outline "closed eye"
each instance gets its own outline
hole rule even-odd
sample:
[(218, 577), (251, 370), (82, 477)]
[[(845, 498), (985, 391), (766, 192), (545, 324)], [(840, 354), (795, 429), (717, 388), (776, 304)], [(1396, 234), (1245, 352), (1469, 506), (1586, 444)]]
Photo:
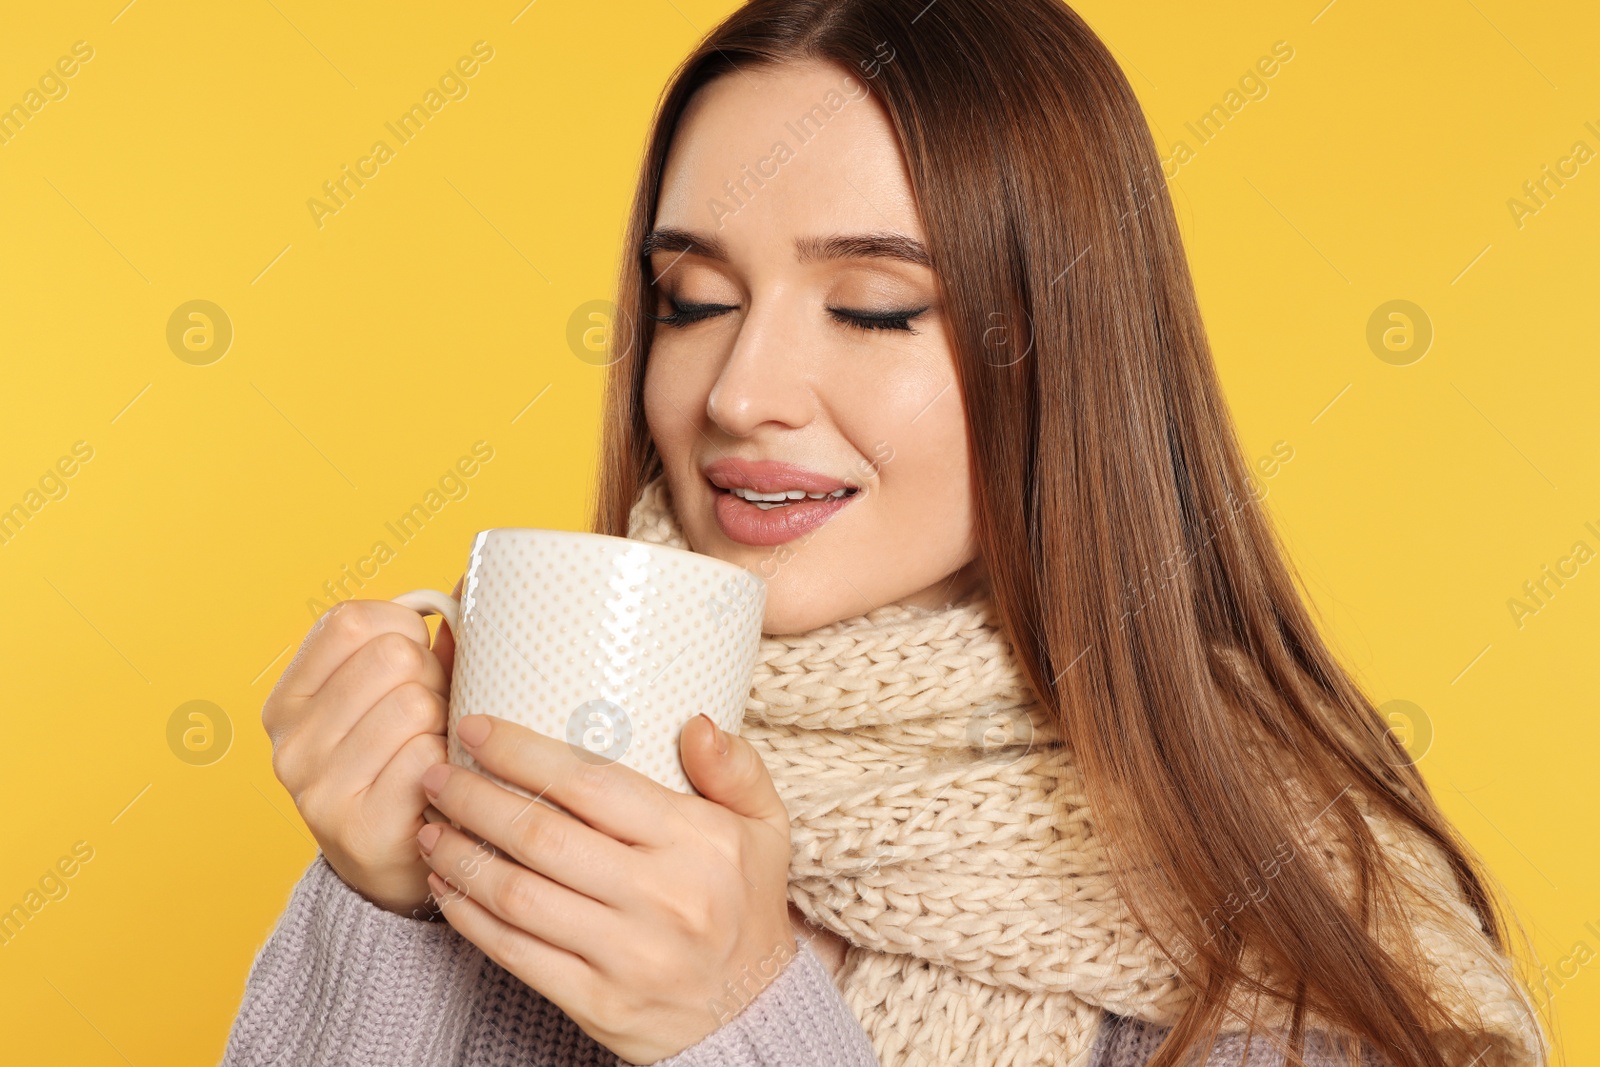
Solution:
[(663, 315), (651, 314), (651, 318), (669, 327), (679, 328), (721, 314), (726, 311), (735, 310), (735, 306), (712, 304), (681, 304), (668, 297), (668, 303), (672, 310), (671, 314)]
[(900, 330), (914, 334), (918, 333), (910, 325), (910, 320), (926, 312), (931, 305), (926, 305), (920, 308), (886, 312), (863, 312), (831, 307), (827, 309), (835, 320), (852, 327), (867, 330)]
[[(832, 307), (826, 308), (835, 321), (852, 328), (869, 331), (882, 330), (897, 330), (917, 334), (909, 322), (929, 309), (930, 304), (919, 308), (880, 312), (871, 312)], [(651, 315), (650, 317), (668, 327), (679, 328), (738, 309), (734, 306), (715, 304), (681, 304), (668, 297), (671, 313), (664, 315)]]

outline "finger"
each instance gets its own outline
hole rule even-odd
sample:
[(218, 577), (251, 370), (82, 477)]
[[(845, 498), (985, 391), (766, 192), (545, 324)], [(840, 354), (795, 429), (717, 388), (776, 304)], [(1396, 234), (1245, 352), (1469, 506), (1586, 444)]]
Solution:
[[(410, 740), (420, 735), (437, 736), (442, 745), (446, 737), (447, 699), (420, 683), (412, 681), (403, 683), (385, 694), (362, 715), (342, 738), (336, 742), (328, 756), (327, 766), (330, 772), (343, 780), (362, 786), (372, 783)], [(413, 787), (417, 787), (426, 766), (416, 766)], [(419, 790), (416, 800), (422, 800)]]
[(320, 616), (303, 641), (300, 649), (277, 683), (287, 694), (304, 697), (317, 693), (341, 665), (379, 633), (396, 631), (426, 646), (427, 628), (421, 616), (414, 610), (382, 600), (348, 600), (339, 602)]
[(367, 797), (374, 811), (420, 812), (426, 821), (447, 820), (447, 816), (429, 804), (421, 785), (421, 778), (428, 768), (447, 759), (445, 739), (432, 733), (413, 736), (391, 758), (368, 787)]
[(584, 958), (540, 939), (507, 923), (434, 872), (428, 877), (429, 886), (447, 922), (503, 968), (560, 1007), (571, 1004), (574, 995), (588, 988), (592, 981), (592, 968)]
[(353, 653), (333, 674), (310, 702), (316, 710), (309, 725), (315, 733), (314, 750), (329, 753), (385, 695), (403, 682), (415, 681), (447, 699), (449, 686), (437, 659), (425, 645), (400, 634), (391, 632), (378, 635)]
[[(716, 728), (709, 718), (698, 714), (681, 730), (680, 749), (686, 773), (701, 795), (747, 818), (759, 820), (787, 834), (790, 822), (786, 807), (760, 754), (748, 740), (736, 734)], [(718, 735), (728, 748), (724, 754), (716, 750)]]
[(631, 848), (578, 819), (506, 789), (469, 769), (446, 765), (444, 770), (430, 769), (430, 777), (445, 775), (444, 781), (431, 797), (432, 803), (462, 829), (490, 843), (519, 864), (588, 897), (614, 907), (626, 905), (643, 880), (637, 854)]
[(614, 929), (617, 914), (608, 906), (523, 866), (489, 846), (483, 846), (455, 828), (440, 824), (424, 828), (423, 834), (437, 833), (437, 840), (424, 857), (430, 867), (453, 886), (515, 930), (579, 957), (587, 949), (591, 951), (594, 938)]
[[(506, 781), (555, 802), (591, 826), (623, 844), (659, 844), (667, 835), (666, 819), (676, 820), (662, 787), (649, 778), (620, 762), (606, 761), (587, 751), (582, 753), (566, 740), (550, 737), (498, 716), (475, 714), (462, 717), (456, 724), (456, 737), (482, 767)], [(479, 734), (486, 723), (487, 734)]]

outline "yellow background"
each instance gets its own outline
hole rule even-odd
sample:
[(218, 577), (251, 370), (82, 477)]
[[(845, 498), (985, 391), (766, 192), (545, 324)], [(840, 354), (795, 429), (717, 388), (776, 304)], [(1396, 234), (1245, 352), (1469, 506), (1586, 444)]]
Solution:
[[(0, 801), (8, 814), (0, 909), (18, 902), (80, 840), (94, 856), (0, 953), (0, 1030), (12, 1063), (215, 1064), (248, 969), (315, 847), (271, 769), (260, 704), (313, 618), (307, 605), (480, 439), (495, 455), (365, 589), (364, 596), (453, 583), (474, 531), (499, 524), (581, 528), (588, 512), (602, 370), (577, 358), (565, 339), (573, 309), (609, 294), (646, 121), (670, 69), (731, 5), (687, 0), (340, 7), (285, 0), (215, 3), (10, 4), (0, 34), (0, 106), (19, 99), (80, 39), (95, 54), (0, 152), (1, 508), (17, 502), (81, 439), (94, 455), (1, 551), (7, 739), (0, 756)], [(1600, 151), (1600, 18), (1593, 3), (1480, 0), (1182, 3), (1084, 0), (1079, 9), (1117, 52), (1166, 150), (1280, 40), (1295, 54), (1172, 181), (1218, 364), (1251, 458), (1293, 449), (1264, 486), (1333, 642), (1376, 699), (1413, 701), (1427, 779), (1516, 902), (1541, 954), (1571, 1062), (1600, 1058), (1600, 962), (1557, 964), (1580, 944), (1600, 953), (1594, 785), (1600, 563), (1588, 563), (1519, 628), (1507, 603), (1581, 540), (1600, 551), (1594, 354), (1600, 162), (1590, 162), (1519, 229), (1506, 203), (1581, 140)], [(495, 57), (320, 230), (305, 206), (480, 39)], [(216, 302), (234, 324), (231, 350), (208, 367), (180, 362), (165, 340), (173, 309), (194, 298)], [(1367, 319), (1394, 298), (1420, 305), (1437, 333), (1424, 359), (1394, 367), (1367, 347)], [(195, 767), (168, 748), (168, 718), (191, 699), (221, 706), (235, 733), (223, 759)]]

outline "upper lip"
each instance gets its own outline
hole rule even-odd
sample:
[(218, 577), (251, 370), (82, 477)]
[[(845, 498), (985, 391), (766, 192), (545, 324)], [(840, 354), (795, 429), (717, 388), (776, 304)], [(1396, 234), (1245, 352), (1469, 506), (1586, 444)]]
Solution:
[(771, 493), (790, 490), (801, 490), (811, 493), (828, 493), (847, 488), (856, 488), (848, 483), (793, 464), (771, 460), (745, 460), (728, 457), (717, 460), (703, 467), (703, 473), (714, 485), (724, 489), (742, 488), (761, 493)]

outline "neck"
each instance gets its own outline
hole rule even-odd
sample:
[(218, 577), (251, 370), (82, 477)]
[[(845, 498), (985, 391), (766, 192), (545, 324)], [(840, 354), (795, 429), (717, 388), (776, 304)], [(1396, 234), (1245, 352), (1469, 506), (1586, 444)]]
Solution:
[(988, 587), (988, 573), (981, 556), (975, 556), (971, 561), (936, 583), (916, 593), (900, 598), (895, 602), (904, 605), (939, 610), (957, 604), (963, 604)]

